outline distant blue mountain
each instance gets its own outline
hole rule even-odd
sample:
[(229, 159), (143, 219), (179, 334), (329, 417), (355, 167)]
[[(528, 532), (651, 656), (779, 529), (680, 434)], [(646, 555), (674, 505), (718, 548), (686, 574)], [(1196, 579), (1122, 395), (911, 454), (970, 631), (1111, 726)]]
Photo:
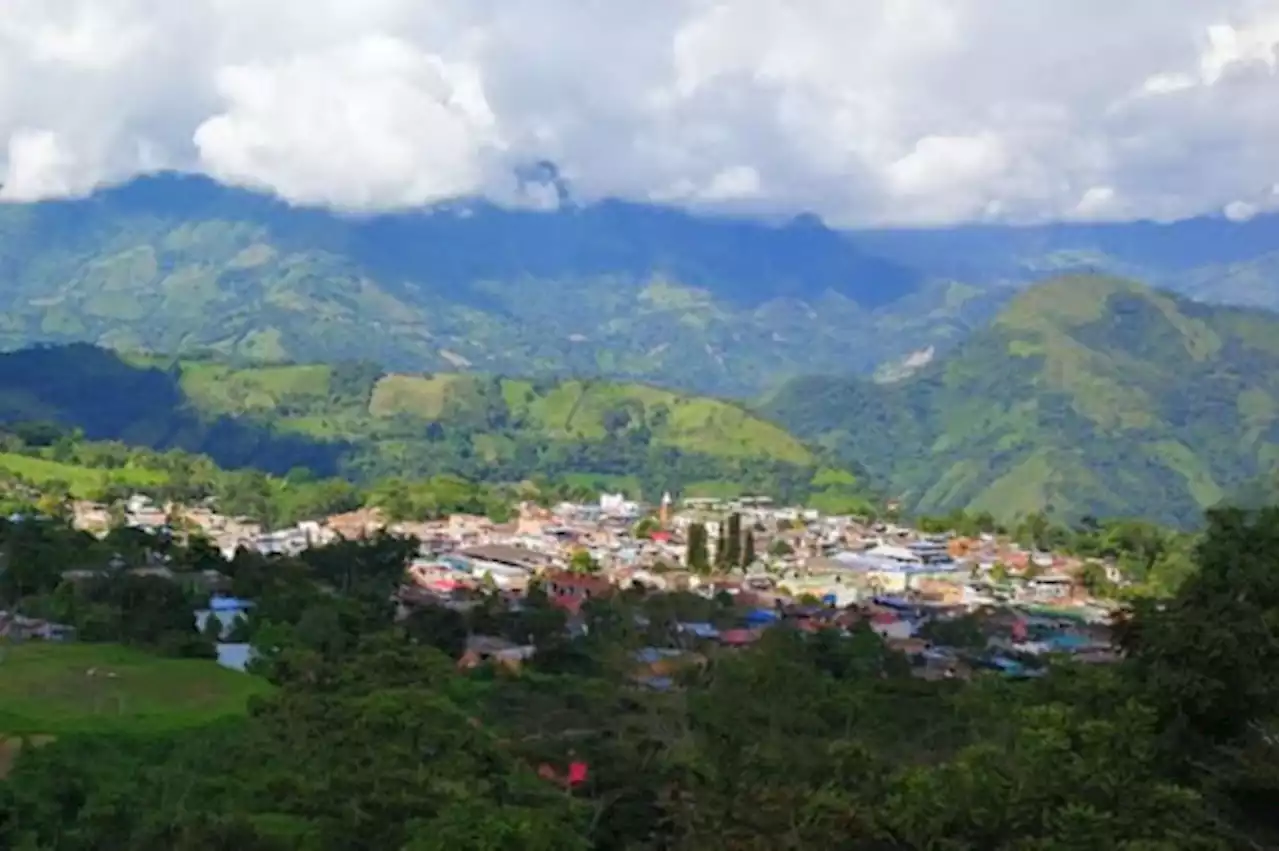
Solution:
[(1005, 281), (1026, 282), (1064, 271), (1102, 271), (1140, 278), (1150, 284), (1208, 301), (1277, 308), (1277, 254), (1280, 219), (1275, 213), (1264, 213), (1239, 223), (1220, 216), (1194, 218), (1166, 224), (1144, 221), (1116, 224), (1054, 224), (1031, 226), (968, 225), (942, 229), (865, 231), (855, 235), (862, 249), (904, 264), (924, 276), (988, 282)]

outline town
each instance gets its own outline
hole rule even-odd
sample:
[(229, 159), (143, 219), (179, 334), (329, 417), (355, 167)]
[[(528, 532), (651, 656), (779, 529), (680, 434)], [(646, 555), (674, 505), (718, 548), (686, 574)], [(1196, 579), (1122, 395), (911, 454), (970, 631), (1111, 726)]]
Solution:
[[(1102, 572), (1113, 585), (1125, 581), (1114, 563), (1025, 548), (1000, 535), (925, 534), (911, 526), (826, 515), (811, 509), (775, 505), (768, 497), (664, 499), (650, 507), (616, 494), (604, 494), (593, 504), (564, 503), (547, 508), (522, 502), (507, 523), (462, 513), (420, 522), (387, 522), (379, 510), (366, 508), (269, 531), (249, 520), (224, 516), (209, 506), (160, 505), (138, 494), (113, 507), (79, 500), (69, 505), (72, 526), (101, 537), (113, 528), (136, 529), (148, 535), (202, 537), (228, 560), (241, 548), (267, 557), (296, 555), (312, 547), (388, 534), (417, 540), (417, 553), (408, 564), (396, 600), (401, 617), (418, 608), (436, 606), (465, 611), (489, 594), (516, 608), (533, 587), (567, 613), (569, 630), (582, 629), (584, 603), (617, 593), (690, 594), (726, 603), (718, 622), (680, 622), (667, 645), (648, 648), (640, 655), (654, 665), (645, 683), (663, 688), (674, 659), (705, 649), (749, 646), (767, 629), (783, 624), (807, 631), (848, 630), (861, 622), (912, 661), (917, 677), (966, 677), (983, 668), (1012, 676), (1035, 676), (1050, 654), (1066, 653), (1078, 661), (1104, 662), (1116, 659), (1108, 629), (1119, 604), (1090, 595), (1083, 578), (1087, 568)], [(195, 613), (198, 629), (216, 616), (228, 636), (234, 621), (254, 605), (222, 594), (228, 585), (217, 571), (203, 571), (211, 604)], [(489, 661), (516, 666), (536, 650), (495, 636), (472, 635), (468, 642), (465, 664)], [(14, 614), (0, 623), (11, 634), (68, 640), (75, 632), (66, 627)], [(246, 642), (219, 641), (218, 658), (226, 666), (243, 669), (252, 655)], [(123, 568), (145, 575), (178, 578), (161, 557), (142, 565), (104, 564), (102, 572)], [(64, 571), (64, 581), (90, 578), (95, 571)]]

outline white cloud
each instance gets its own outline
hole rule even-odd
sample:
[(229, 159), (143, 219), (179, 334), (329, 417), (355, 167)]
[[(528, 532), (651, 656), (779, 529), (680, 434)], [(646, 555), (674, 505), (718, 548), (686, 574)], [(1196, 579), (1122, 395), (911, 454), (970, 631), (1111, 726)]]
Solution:
[(67, 172), (74, 166), (74, 160), (69, 155), (57, 134), (51, 131), (22, 128), (14, 132), (9, 139), (7, 155), (7, 177), (0, 189), (0, 199), (16, 201), (30, 201), (69, 193), (76, 182)]
[(1258, 208), (1253, 204), (1241, 201), (1235, 201), (1226, 205), (1223, 209), (1223, 213), (1225, 217), (1233, 221), (1242, 221), (1247, 220), (1257, 213)]
[(579, 198), (620, 197), (771, 214), (813, 211), (840, 225), (1001, 219), (1178, 217), (1214, 211), (1275, 208), (1277, 10), (1271, 0), (1036, 0), (996, 6), (986, 0), (655, 0), (644, 3), (562, 0), (141, 0), (0, 0), (0, 197), (12, 200), (74, 194), (154, 168), (180, 168), (275, 192), (288, 200), (362, 210), (412, 206), (474, 192), (528, 204), (511, 177), (514, 167), (540, 160), (555, 161)]
[(1106, 216), (1107, 212), (1115, 202), (1115, 192), (1110, 186), (1095, 186), (1087, 189), (1071, 212), (1070, 218), (1087, 220)]
[(474, 67), (449, 63), (406, 42), (385, 36), (368, 36), (355, 43), (270, 64), (252, 63), (221, 68), (215, 84), (225, 103), (224, 111), (202, 123), (193, 134), (201, 163), (214, 176), (225, 181), (274, 190), (289, 201), (317, 201), (341, 207), (412, 206), (472, 193), (484, 188), (484, 162), (495, 152), (494, 120)]

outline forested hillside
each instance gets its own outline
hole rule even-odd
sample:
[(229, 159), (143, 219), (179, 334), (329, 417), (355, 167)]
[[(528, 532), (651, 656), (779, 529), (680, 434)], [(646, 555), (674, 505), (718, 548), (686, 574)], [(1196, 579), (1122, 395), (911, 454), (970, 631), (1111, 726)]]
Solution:
[(822, 377), (795, 380), (765, 402), (762, 409), (803, 437), (814, 439), (888, 480), (910, 509), (931, 513), (965, 507), (1005, 516), (1041, 509), (1060, 517), (1135, 515), (1175, 524), (1192, 524), (1204, 508), (1259, 489), (1259, 482), (1275, 481), (1277, 450), (1277, 319), (1273, 313), (1197, 304), (1115, 278), (1073, 275), (1022, 292), (994, 322), (949, 355), (896, 385)]
[(145, 178), (77, 200), (0, 205), (0, 348), (14, 349), (40, 342), (91, 342), (120, 350), (174, 353), (213, 350), (221, 355), (294, 362), (376, 361), (392, 371), (457, 371), (543, 377), (599, 377), (748, 397), (797, 374), (870, 373), (879, 365), (928, 348), (947, 349), (984, 324), (1019, 287), (1045, 273), (1091, 267), (1113, 270), (1212, 300), (1275, 305), (1275, 217), (1242, 224), (1218, 220), (1046, 229), (993, 228), (843, 233), (809, 216), (777, 223), (705, 217), (657, 206), (610, 202), (545, 211), (503, 209), (479, 202), (360, 219), (296, 207), (200, 178), (167, 175)]
[(677, 210), (613, 202), (552, 213), (501, 209), (481, 202), (361, 220), (287, 206), (272, 199), (193, 177), (161, 176), (102, 191), (86, 200), (0, 207), (0, 347), (15, 348), (37, 342), (92, 342), (123, 350), (186, 352), (201, 348), (259, 359), (304, 361), (373, 360), (395, 370), (457, 370), (520, 375), (613, 377), (716, 392), (755, 392), (771, 376), (793, 373), (800, 364), (874, 366), (878, 352), (862, 352), (847, 337), (849, 329), (913, 322), (912, 311), (880, 310), (918, 291), (920, 278), (903, 267), (862, 254), (844, 236), (808, 219), (780, 225), (697, 217)]
[(736, 493), (745, 490), (810, 501), (833, 510), (866, 507), (866, 485), (848, 464), (839, 468), (779, 427), (732, 403), (641, 386), (595, 381), (535, 381), (454, 374), (431, 376), (387, 373), (369, 363), (255, 366), (212, 360), (176, 360), (147, 355), (128, 358), (89, 345), (31, 349), (0, 356), (0, 422), (49, 420), (83, 429), (87, 437), (161, 448), (174, 447), (204, 453), (227, 467), (255, 467), (282, 475), (299, 466), (320, 476), (341, 475), (360, 482), (390, 476), (411, 479), (450, 473), (475, 481), (513, 482), (539, 476), (658, 497), (663, 493)]

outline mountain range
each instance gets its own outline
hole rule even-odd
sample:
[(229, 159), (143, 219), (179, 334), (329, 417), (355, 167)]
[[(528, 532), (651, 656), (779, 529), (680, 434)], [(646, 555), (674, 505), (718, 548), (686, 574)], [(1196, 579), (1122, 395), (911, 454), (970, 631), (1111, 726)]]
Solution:
[(191, 176), (158, 175), (73, 200), (0, 205), (0, 350), (0, 419), (48, 419), (82, 427), (90, 437), (206, 452), (225, 466), (253, 466), (283, 474), (295, 467), (356, 478), (448, 472), (485, 480), (554, 476), (645, 493), (759, 489), (835, 507), (865, 505), (871, 490), (900, 499), (910, 511), (988, 510), (1001, 517), (1039, 509), (1061, 517), (1132, 514), (1184, 525), (1222, 499), (1269, 498), (1276, 488), (1277, 217), (1205, 218), (1167, 224), (1065, 224), (839, 232), (807, 216), (779, 222), (704, 217), (664, 207), (615, 202), (534, 211), (469, 201), (393, 215), (354, 217), (302, 208)]
[(247, 364), (220, 357), (178, 358), (147, 353), (125, 355), (86, 344), (36, 348), (0, 355), (0, 421), (48, 420), (82, 428), (88, 437), (204, 452), (226, 467), (252, 466), (282, 475), (300, 467), (320, 475), (340, 474), (356, 481), (453, 473), (476, 480), (513, 481), (540, 476), (647, 495), (764, 492), (834, 510), (864, 509), (884, 498), (894, 498), (909, 512), (987, 511), (1003, 520), (1037, 510), (1069, 523), (1086, 516), (1139, 516), (1182, 527), (1196, 524), (1204, 509), (1225, 501), (1274, 501), (1277, 481), (1277, 316), (1262, 309), (1207, 305), (1122, 279), (1099, 276), (1065, 276), (1021, 291), (991, 323), (910, 375), (893, 381), (841, 375), (796, 377), (750, 404), (601, 379), (533, 379), (472, 374), (390, 372), (373, 363)]
[(939, 513), (962, 508), (1005, 516), (1038, 509), (1072, 523), (1082, 516), (1142, 516), (1177, 525), (1191, 525), (1207, 507), (1251, 493), (1274, 500), (1277, 477), (1277, 317), (1268, 311), (1203, 304), (1121, 279), (1098, 276), (1066, 276), (1020, 292), (989, 326), (973, 334), (955, 349), (899, 382), (879, 383), (856, 377), (823, 376), (795, 379), (768, 397), (759, 409), (799, 434), (865, 466), (914, 512)]
[(673, 209), (613, 201), (546, 211), (506, 209), (481, 202), (456, 203), (416, 212), (358, 218), (296, 207), (197, 177), (160, 174), (101, 191), (86, 199), (0, 205), (0, 348), (85, 341), (120, 350), (214, 354), (223, 358), (285, 362), (371, 360), (401, 372), (459, 371), (547, 378), (606, 378), (746, 398), (803, 374), (902, 374), (901, 365), (928, 362), (986, 324), (1021, 288), (1049, 274), (1091, 269), (1128, 276), (1203, 299), (1276, 309), (1276, 217), (1270, 214), (1245, 222), (1201, 218), (1164, 226), (1148, 223), (839, 232), (807, 216), (779, 222), (703, 217)]

